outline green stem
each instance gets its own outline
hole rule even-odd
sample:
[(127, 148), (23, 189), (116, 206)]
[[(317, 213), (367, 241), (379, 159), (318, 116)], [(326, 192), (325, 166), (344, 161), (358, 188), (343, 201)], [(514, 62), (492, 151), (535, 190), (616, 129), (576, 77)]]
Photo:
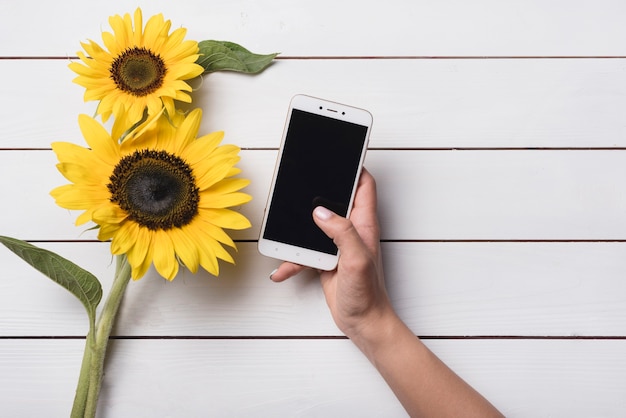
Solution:
[(71, 414), (71, 418), (83, 418), (86, 405), (89, 388), (90, 372), (91, 358), (92, 348), (95, 344), (95, 325), (93, 317), (90, 317), (90, 330), (86, 338), (84, 353), (75, 397)]
[(116, 274), (111, 289), (104, 306), (97, 324), (95, 336), (89, 343), (91, 353), (90, 357), (89, 378), (88, 392), (83, 417), (87, 417), (91, 418), (95, 417), (98, 400), (102, 379), (107, 346), (113, 325), (126, 288), (130, 280), (131, 274), (131, 268), (125, 255), (117, 256)]

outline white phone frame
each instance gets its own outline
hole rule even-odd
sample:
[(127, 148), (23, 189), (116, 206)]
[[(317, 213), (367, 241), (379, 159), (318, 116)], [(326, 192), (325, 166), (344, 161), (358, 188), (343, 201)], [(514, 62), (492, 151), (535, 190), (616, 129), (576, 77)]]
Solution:
[(258, 243), (258, 249), (260, 253), (266, 256), (322, 270), (333, 270), (337, 265), (339, 257), (339, 252), (335, 255), (317, 251), (263, 238), (270, 206), (283, 153), (284, 145), (292, 113), (296, 109), (331, 118), (366, 126), (367, 130), (356, 175), (353, 181), (353, 185), (347, 212), (348, 217), (351, 211), (358, 182), (363, 165), (369, 141), (373, 120), (371, 113), (363, 109), (310, 96), (299, 94), (291, 99), (282, 135), (280, 147), (264, 212)]

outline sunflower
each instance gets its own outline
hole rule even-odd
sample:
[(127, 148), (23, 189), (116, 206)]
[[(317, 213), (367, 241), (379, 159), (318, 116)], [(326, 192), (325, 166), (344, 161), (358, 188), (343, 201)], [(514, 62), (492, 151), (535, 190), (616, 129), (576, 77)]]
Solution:
[(143, 31), (141, 9), (137, 7), (132, 21), (130, 14), (110, 16), (109, 20), (113, 33), (103, 32), (102, 37), (106, 50), (91, 40), (81, 44), (88, 56), (82, 50), (77, 53), (82, 63), (76, 62), (69, 63), (69, 68), (79, 75), (73, 81), (86, 88), (84, 97), (85, 101), (100, 100), (97, 111), (105, 123), (112, 114), (116, 117), (125, 114), (127, 119), (135, 123), (141, 120), (146, 108), (150, 115), (154, 115), (164, 106), (170, 114), (174, 114), (174, 100), (190, 102), (191, 98), (187, 92), (192, 90), (186, 81), (203, 73), (203, 67), (195, 63), (198, 58), (198, 42), (190, 40), (183, 41), (186, 34), (186, 28), (179, 28), (169, 34), (171, 24), (170, 20), (165, 21), (162, 14), (155, 15), (148, 20)]
[(72, 183), (58, 187), (51, 192), (58, 205), (69, 210), (85, 210), (76, 220), (77, 226), (93, 220), (99, 227), (98, 239), (111, 241), (111, 253), (126, 254), (132, 269), (132, 277), (139, 280), (153, 263), (160, 275), (171, 281), (179, 270), (179, 262), (195, 273), (200, 265), (214, 276), (219, 274), (218, 259), (233, 263), (233, 259), (222, 245), (237, 248), (224, 229), (244, 229), (250, 227), (250, 223), (243, 215), (229, 208), (247, 203), (252, 198), (239, 190), (249, 184), (249, 180), (233, 177), (242, 171), (234, 166), (239, 160), (239, 148), (233, 145), (219, 145), (223, 137), (222, 131), (196, 138), (201, 118), (201, 109), (196, 109), (185, 117), (180, 113), (155, 115), (135, 130), (121, 143), (115, 140), (97, 120), (85, 115), (79, 115), (79, 124), (89, 148), (65, 142), (56, 142), (51, 145), (59, 160), (58, 169)]

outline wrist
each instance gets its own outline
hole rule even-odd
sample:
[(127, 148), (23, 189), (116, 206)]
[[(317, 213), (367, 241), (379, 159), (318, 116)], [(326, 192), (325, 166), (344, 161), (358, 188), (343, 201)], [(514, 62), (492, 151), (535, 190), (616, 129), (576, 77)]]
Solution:
[(377, 313), (371, 315), (358, 326), (345, 333), (357, 347), (373, 362), (375, 361), (376, 353), (384, 349), (394, 342), (398, 336), (404, 334), (408, 329), (390, 306)]

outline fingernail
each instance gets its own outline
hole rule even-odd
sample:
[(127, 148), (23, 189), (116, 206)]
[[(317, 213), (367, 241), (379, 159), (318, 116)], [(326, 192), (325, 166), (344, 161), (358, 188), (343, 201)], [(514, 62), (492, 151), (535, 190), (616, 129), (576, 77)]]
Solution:
[(326, 221), (330, 219), (332, 215), (332, 212), (328, 209), (322, 206), (319, 206), (314, 209), (314, 216), (323, 221)]
[(270, 280), (273, 280), (272, 276), (276, 273), (278, 269), (274, 269), (270, 274), (269, 276)]

